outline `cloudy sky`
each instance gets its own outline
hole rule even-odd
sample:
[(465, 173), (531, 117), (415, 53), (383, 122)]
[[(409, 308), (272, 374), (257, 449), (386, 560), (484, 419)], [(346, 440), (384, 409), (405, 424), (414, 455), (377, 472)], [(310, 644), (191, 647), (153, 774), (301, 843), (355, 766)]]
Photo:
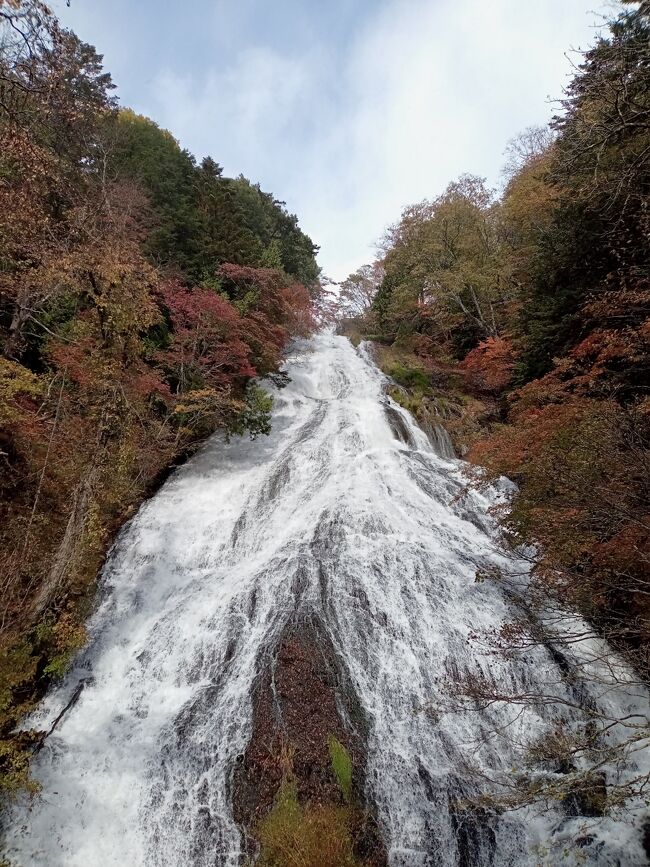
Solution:
[(64, 23), (97, 48), (114, 78), (121, 102), (156, 120), (197, 156), (212, 155), (231, 176), (242, 173), (285, 201), (321, 249), (319, 261), (326, 274), (338, 280), (373, 257), (374, 243), (407, 204), (435, 195), (462, 172), (480, 174), (497, 186), (507, 140), (527, 126), (548, 121), (577, 56), (571, 51), (590, 45), (602, 20), (603, 0), (267, 0), (187, 0), (183, 5), (166, 0), (77, 0), (53, 3)]

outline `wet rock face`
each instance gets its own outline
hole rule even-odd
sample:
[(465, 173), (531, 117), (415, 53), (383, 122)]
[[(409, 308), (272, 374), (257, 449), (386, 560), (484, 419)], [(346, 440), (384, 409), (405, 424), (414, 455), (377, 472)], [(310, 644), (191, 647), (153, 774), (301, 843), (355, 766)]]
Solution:
[(564, 800), (563, 804), (568, 816), (575, 817), (579, 816), (590, 817), (596, 817), (604, 815), (607, 803), (607, 788), (605, 774), (600, 772), (592, 774), (574, 787)]
[(459, 867), (474, 867), (477, 863), (486, 864), (493, 864), (496, 851), (496, 835), (493, 827), (493, 817), (484, 809), (479, 807), (462, 810), (452, 810), (452, 821), (457, 838)]
[(396, 408), (386, 401), (385, 406), (385, 410), (388, 421), (395, 436), (398, 440), (408, 445), (412, 445), (412, 438), (406, 422)]
[(644, 852), (647, 857), (649, 864), (650, 862), (650, 820), (647, 820), (643, 826), (642, 835), (642, 843)]
[(355, 853), (367, 867), (383, 867), (387, 862), (386, 851), (371, 812), (365, 808), (363, 770), (365, 762), (362, 733), (352, 720), (358, 719), (358, 714), (337, 664), (332, 646), (326, 636), (312, 624), (294, 625), (287, 629), (274, 653), (262, 667), (254, 695), (253, 732), (245, 754), (241, 757), (235, 772), (233, 788), (233, 810), (235, 818), (247, 835), (247, 850), (250, 855), (256, 852), (255, 830), (272, 809), (283, 782), (289, 776), (295, 784), (299, 803), (306, 805), (346, 805), (346, 800), (333, 768), (330, 743), (333, 737), (348, 751), (352, 764), (352, 790), (350, 801), (353, 806), (356, 827), (354, 831)]

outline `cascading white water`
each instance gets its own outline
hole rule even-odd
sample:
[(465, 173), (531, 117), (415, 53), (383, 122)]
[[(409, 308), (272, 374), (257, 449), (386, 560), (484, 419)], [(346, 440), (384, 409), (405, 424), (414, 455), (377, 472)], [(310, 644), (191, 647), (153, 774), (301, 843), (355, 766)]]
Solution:
[[(241, 841), (229, 804), (232, 771), (251, 734), (251, 687), (265, 649), (272, 646), (298, 605), (316, 614), (329, 634), (367, 718), (367, 786), (387, 841), (391, 867), (557, 864), (565, 841), (582, 834), (584, 847), (571, 851), (564, 863), (632, 866), (643, 863), (640, 808), (620, 819), (567, 817), (559, 807), (539, 815), (534, 809), (464, 820), (452, 804), (480, 788), (482, 780), (467, 771), (468, 758), (488, 777), (512, 767), (515, 740), (531, 741), (542, 733), (555, 711), (495, 706), (485, 713), (446, 713), (440, 678), (446, 671), (482, 672), (506, 691), (554, 692), (621, 713), (648, 713), (647, 697), (629, 689), (574, 684), (552, 653), (537, 647), (511, 662), (484, 653), (471, 634), (500, 626), (509, 616), (508, 601), (497, 583), (475, 581), (476, 568), (496, 565), (507, 571), (521, 569), (497, 551), (489, 509), (500, 491), (466, 493), (461, 463), (437, 456), (423, 431), (383, 393), (383, 377), (362, 347), (356, 351), (345, 338), (323, 333), (296, 348), (288, 362), (291, 385), (277, 394), (272, 435), (255, 441), (214, 439), (171, 479), (123, 530), (104, 570), (102, 600), (90, 623), (91, 641), (62, 685), (50, 693), (29, 725), (48, 729), (84, 678), (86, 686), (44, 745), (33, 770), (43, 787), (30, 812), (25, 804), (14, 811), (8, 831), (8, 852), (14, 864), (68, 867), (238, 865)], [(632, 766), (608, 770), (610, 777), (645, 769)]]

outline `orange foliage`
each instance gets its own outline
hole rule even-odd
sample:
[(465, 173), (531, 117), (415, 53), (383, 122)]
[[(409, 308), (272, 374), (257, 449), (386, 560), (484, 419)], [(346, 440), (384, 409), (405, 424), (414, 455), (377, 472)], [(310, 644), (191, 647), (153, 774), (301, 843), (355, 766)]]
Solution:
[(510, 386), (516, 359), (516, 353), (510, 341), (501, 337), (489, 337), (472, 350), (460, 365), (460, 369), (465, 371), (470, 389), (479, 393), (484, 392), (494, 394), (502, 393)]

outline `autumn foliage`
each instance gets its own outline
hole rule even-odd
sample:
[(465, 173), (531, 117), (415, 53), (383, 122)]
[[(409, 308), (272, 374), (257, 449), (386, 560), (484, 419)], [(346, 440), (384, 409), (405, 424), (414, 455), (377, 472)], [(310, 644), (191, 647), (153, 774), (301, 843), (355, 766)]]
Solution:
[(502, 337), (489, 337), (469, 352), (459, 367), (466, 373), (468, 386), (479, 393), (486, 392), (492, 394), (498, 394), (503, 392), (511, 385), (515, 363), (515, 354), (511, 342)]
[[(489, 476), (508, 475), (520, 485), (503, 527), (513, 544), (535, 545), (533, 576), (544, 597), (581, 612), (628, 655), (645, 677), (650, 669), (650, 606), (648, 602), (650, 516), (650, 249), (648, 245), (650, 170), (650, 15), (648, 3), (627, 2), (610, 23), (609, 28), (586, 53), (566, 91), (561, 115), (546, 129), (528, 129), (508, 145), (504, 190), (499, 196), (482, 179), (464, 175), (439, 196), (405, 209), (399, 222), (388, 231), (375, 272), (383, 275), (365, 318), (365, 333), (391, 346), (386, 355), (397, 355), (418, 375), (418, 387), (399, 399), (417, 413), (421, 406), (447, 426), (459, 451), (489, 470)], [(400, 385), (410, 387), (402, 370)]]
[(200, 165), (154, 122), (117, 108), (110, 79), (94, 49), (61, 28), (47, 7), (36, 0), (0, 2), (0, 672), (0, 794), (26, 782), (30, 738), (10, 732), (84, 640), (83, 623), (92, 603), (95, 578), (113, 533), (170, 466), (216, 430), (253, 436), (268, 432), (272, 399), (254, 379), (279, 374), (287, 342), (312, 328), (312, 302), (318, 288), (315, 246), (273, 196), (242, 178), (225, 179), (219, 166), (207, 157)]

